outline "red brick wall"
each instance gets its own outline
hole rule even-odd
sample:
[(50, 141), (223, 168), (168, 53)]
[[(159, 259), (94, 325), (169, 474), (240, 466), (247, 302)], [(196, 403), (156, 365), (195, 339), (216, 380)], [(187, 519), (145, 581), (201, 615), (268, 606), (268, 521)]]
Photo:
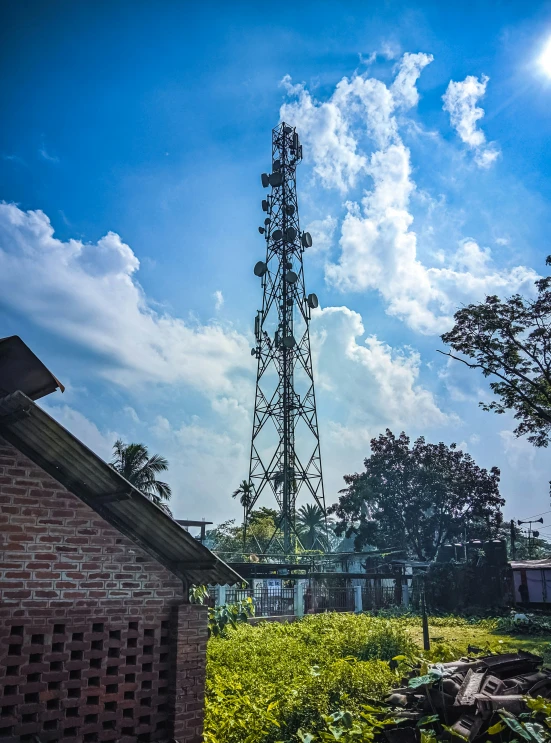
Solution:
[(181, 581), (5, 441), (0, 439), (0, 741), (49, 741), (166, 741), (174, 737), (182, 741), (200, 741), (202, 726), (206, 637), (206, 609), (184, 603)]

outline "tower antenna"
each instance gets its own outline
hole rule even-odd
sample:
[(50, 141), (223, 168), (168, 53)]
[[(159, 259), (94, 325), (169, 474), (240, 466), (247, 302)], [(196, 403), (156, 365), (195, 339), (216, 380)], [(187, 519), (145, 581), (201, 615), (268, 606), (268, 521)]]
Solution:
[(250, 353), (258, 359), (249, 477), (252, 490), (245, 516), (246, 523), (254, 505), (265, 492), (272, 495), (277, 501), (279, 516), (276, 532), (282, 530), (284, 553), (290, 553), (299, 541), (295, 522), (297, 498), (304, 497), (315, 500), (325, 517), (326, 513), (309, 331), (311, 312), (319, 306), (316, 294), (306, 294), (304, 277), (303, 252), (312, 245), (311, 234), (300, 231), (296, 183), (296, 168), (302, 157), (302, 149), (296, 129), (283, 123), (272, 130), (272, 172), (261, 176), (263, 186), (272, 190), (261, 204), (266, 217), (259, 231), (266, 239), (266, 258), (255, 265), (254, 272), (261, 280), (263, 295), (262, 308), (255, 317), (255, 346)]

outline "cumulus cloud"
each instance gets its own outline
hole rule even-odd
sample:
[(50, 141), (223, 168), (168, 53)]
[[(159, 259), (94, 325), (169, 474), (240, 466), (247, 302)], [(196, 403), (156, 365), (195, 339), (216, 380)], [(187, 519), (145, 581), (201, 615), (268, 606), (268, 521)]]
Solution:
[(428, 54), (420, 53), (415, 54), (405, 53), (398, 68), (398, 73), (394, 81), (391, 86), (391, 92), (396, 106), (402, 107), (408, 109), (416, 106), (419, 100), (419, 95), (416, 87), (416, 83), (423, 69), (433, 61), (433, 56)]
[(312, 345), (314, 352), (316, 380), (316, 394), (321, 425), (320, 431), (326, 490), (330, 502), (334, 501), (336, 494), (341, 487), (343, 473), (357, 471), (368, 452), (370, 440), (389, 427), (397, 432), (403, 429), (414, 435), (457, 423), (457, 418), (443, 410), (434, 395), (421, 381), (421, 361), (419, 353), (410, 347), (394, 348), (373, 335), (367, 335), (360, 314), (344, 306), (325, 308), (312, 314)]
[(366, 336), (361, 315), (347, 307), (328, 307), (313, 313), (312, 322), (313, 344), (316, 349), (317, 362), (316, 367), (319, 396), (328, 395), (332, 405), (340, 405), (354, 429), (361, 422), (371, 435), (383, 426), (403, 426), (415, 420), (416, 425), (430, 427), (449, 423), (449, 417), (440, 408), (432, 393), (421, 385), (419, 380), (421, 361), (418, 352), (410, 348), (394, 349), (373, 335)]
[(478, 125), (478, 121), (484, 117), (484, 110), (476, 104), (485, 94), (489, 77), (483, 74), (480, 79), (474, 76), (470, 75), (460, 82), (450, 81), (443, 99), (444, 103), (443, 109), (450, 114), (450, 121), (460, 138), (474, 153), (475, 161), (480, 168), (489, 168), (500, 155), (500, 151), (495, 143), (487, 143), (485, 135)]
[(221, 309), (224, 304), (224, 297), (222, 291), (218, 290), (214, 292), (213, 296), (215, 300), (215, 310), (218, 311)]
[(397, 107), (406, 110), (417, 104), (419, 98), (415, 85), (422, 69), (432, 61), (432, 55), (420, 54), (405, 54), (397, 67), (397, 74), (391, 90), (382, 82), (365, 74), (342, 79), (337, 85), (329, 100), (321, 102), (314, 99), (303, 84), (293, 84), (288, 75), (283, 78), (282, 84), (290, 98), (297, 99), (286, 103), (280, 108), (280, 119), (298, 127), (302, 139), (307, 142), (306, 156), (312, 160), (315, 173), (326, 188), (337, 188), (344, 193), (356, 184), (358, 176), (368, 168), (369, 158), (360, 151), (360, 140), (367, 135), (379, 147), (386, 147), (395, 141), (398, 132), (394, 112)]
[(335, 96), (338, 100), (330, 100), (322, 104), (318, 104), (302, 84), (292, 85), (290, 76), (285, 76), (282, 82), (289, 96), (298, 97), (297, 101), (285, 104), (281, 107), (280, 118), (292, 125), (300, 120), (300, 134), (303, 139), (308, 139), (313, 145), (312, 156), (314, 163), (314, 171), (325, 187), (334, 187), (344, 192), (351, 185), (355, 183), (357, 175), (365, 166), (365, 158), (357, 152), (358, 143), (350, 133), (348, 123), (343, 115), (338, 101), (343, 98), (341, 92), (337, 91)]
[(111, 231), (95, 244), (72, 239), (65, 242), (56, 238), (48, 217), (41, 211), (23, 211), (13, 204), (0, 204), (0, 304), (25, 315), (36, 324), (91, 350), (103, 359), (104, 373), (113, 381), (133, 385), (150, 382), (181, 383), (206, 394), (223, 394), (234, 389), (233, 378), (250, 371), (249, 344), (246, 338), (232, 328), (213, 323), (206, 325), (188, 322), (154, 308), (135, 278), (140, 264), (132, 249)]
[(313, 245), (308, 251), (308, 255), (317, 254), (326, 254), (331, 248), (333, 244), (334, 236), (337, 226), (337, 219), (329, 214), (326, 218), (311, 221), (306, 227), (306, 231), (311, 232)]
[[(326, 280), (343, 292), (378, 291), (385, 301), (388, 313), (405, 321), (411, 328), (423, 333), (440, 333), (449, 327), (455, 310), (460, 303), (481, 300), (488, 293), (532, 292), (537, 273), (520, 265), (511, 269), (498, 269), (493, 263), (490, 249), (479, 246), (474, 238), (462, 241), (452, 250), (431, 251), (437, 266), (426, 265), (419, 257), (418, 238), (414, 230), (410, 202), (416, 188), (412, 175), (411, 153), (401, 138), (396, 112), (413, 108), (419, 99), (415, 84), (421, 72), (432, 60), (431, 55), (421, 54), (404, 54), (390, 87), (363, 74), (341, 80), (326, 102), (314, 101), (303, 85), (292, 87), (289, 94), (299, 99), (282, 106), (281, 115), (298, 127), (312, 154), (314, 171), (326, 187), (338, 186), (344, 193), (358, 183), (369, 185), (361, 201), (346, 201), (339, 243), (341, 252), (337, 261), (326, 264)], [(334, 112), (333, 121), (338, 117), (339, 129), (330, 131), (340, 143), (333, 160), (326, 158), (322, 144), (327, 142), (329, 129), (322, 112), (327, 106)], [(473, 144), (482, 151), (486, 139), (479, 130)], [(424, 198), (430, 205), (431, 197), (425, 193)], [(350, 157), (356, 166), (349, 168)]]

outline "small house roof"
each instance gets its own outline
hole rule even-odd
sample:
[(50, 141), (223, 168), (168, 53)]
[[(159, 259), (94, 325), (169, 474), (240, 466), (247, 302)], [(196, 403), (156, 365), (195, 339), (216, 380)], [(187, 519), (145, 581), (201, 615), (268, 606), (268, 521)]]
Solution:
[[(138, 545), (182, 580), (194, 584), (233, 584), (243, 580), (240, 575), (194, 538), (181, 526), (36, 404), (29, 396), (19, 390), (0, 397), (0, 435), (95, 511), (109, 523)], [(4, 377), (0, 376), (0, 387)]]
[(64, 387), (22, 340), (18, 335), (0, 338), (0, 397), (20, 390), (34, 401), (59, 389), (63, 392)]
[(513, 570), (528, 569), (551, 569), (551, 557), (547, 557), (541, 559), (531, 560), (515, 561), (511, 561), (511, 566)]

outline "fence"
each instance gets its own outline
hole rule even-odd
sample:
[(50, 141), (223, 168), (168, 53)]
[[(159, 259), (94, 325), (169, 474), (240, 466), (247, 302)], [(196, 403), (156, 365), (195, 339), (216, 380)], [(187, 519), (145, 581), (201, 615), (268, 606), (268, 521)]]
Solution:
[(350, 585), (325, 585), (317, 581), (311, 581), (304, 594), (304, 607), (305, 613), (321, 613), (325, 611), (331, 611), (350, 612), (355, 610), (355, 598), (354, 587)]
[(312, 579), (308, 581), (301, 581), (290, 587), (282, 587), (251, 586), (244, 589), (224, 586), (209, 589), (209, 605), (233, 604), (250, 597), (255, 605), (255, 617), (271, 617), (322, 613), (328, 611), (349, 612), (370, 611), (408, 603), (408, 591), (400, 586), (384, 586), (367, 584), (354, 586), (348, 581), (337, 584)]
[(371, 610), (391, 607), (401, 604), (403, 601), (402, 591), (400, 590), (400, 586), (379, 586), (365, 585), (361, 587), (362, 605), (362, 610)]

